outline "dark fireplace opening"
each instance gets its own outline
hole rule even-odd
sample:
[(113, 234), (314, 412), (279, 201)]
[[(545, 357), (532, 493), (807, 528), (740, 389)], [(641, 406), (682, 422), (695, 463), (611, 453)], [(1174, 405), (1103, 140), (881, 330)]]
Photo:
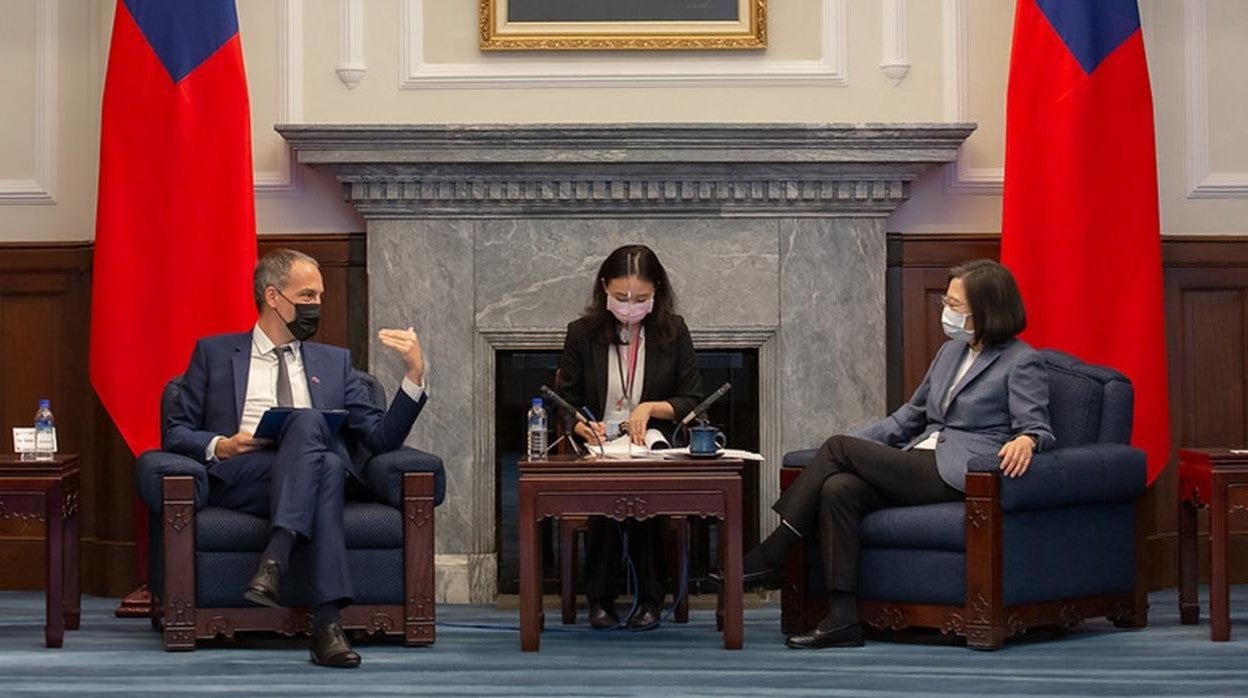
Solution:
[[(517, 594), (519, 589), (518, 546), (518, 463), (524, 453), (526, 416), (532, 398), (540, 395), (539, 388), (544, 384), (553, 386), (560, 352), (540, 350), (499, 350), (495, 356), (495, 456), (496, 548), (498, 552), (498, 593)], [(756, 452), (760, 451), (759, 386), (759, 358), (757, 349), (699, 349), (697, 359), (706, 395), (727, 381), (733, 389), (709, 409), (708, 421), (725, 432), (729, 447)], [(706, 575), (718, 566), (718, 528), (713, 522), (695, 519), (690, 524), (689, 593), (715, 592)], [(758, 542), (758, 467), (747, 467), (743, 484), (744, 550)], [(543, 525), (543, 593), (559, 593), (557, 536), (551, 520)], [(581, 592), (581, 575), (578, 569), (576, 591)], [(580, 565), (585, 558), (583, 549), (577, 552)], [(669, 574), (679, 575), (679, 570), (668, 570)]]

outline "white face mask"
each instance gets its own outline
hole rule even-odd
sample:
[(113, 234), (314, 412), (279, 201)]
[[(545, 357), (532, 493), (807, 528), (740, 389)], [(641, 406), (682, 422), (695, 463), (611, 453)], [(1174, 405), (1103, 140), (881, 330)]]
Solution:
[(970, 315), (954, 311), (947, 306), (944, 306), (941, 314), (941, 323), (943, 331), (949, 339), (971, 343), (974, 337), (974, 333), (966, 328), (966, 323)]

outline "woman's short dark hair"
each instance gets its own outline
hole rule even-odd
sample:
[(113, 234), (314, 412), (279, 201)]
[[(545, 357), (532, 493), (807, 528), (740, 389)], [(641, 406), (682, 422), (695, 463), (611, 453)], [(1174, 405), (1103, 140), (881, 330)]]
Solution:
[(589, 322), (590, 335), (607, 344), (618, 342), (617, 321), (606, 308), (607, 295), (605, 285), (616, 278), (635, 276), (654, 285), (653, 310), (642, 322), (648, 340), (660, 344), (672, 341), (676, 335), (675, 306), (676, 300), (665, 269), (654, 252), (645, 245), (635, 244), (620, 247), (610, 253), (601, 265), (595, 278), (590, 302), (583, 315)]
[(974, 326), (974, 341), (988, 347), (995, 346), (1011, 339), (1024, 330), (1027, 325), (1023, 301), (1013, 276), (1008, 269), (994, 260), (979, 259), (959, 264), (949, 271), (949, 279), (959, 278), (963, 283)]

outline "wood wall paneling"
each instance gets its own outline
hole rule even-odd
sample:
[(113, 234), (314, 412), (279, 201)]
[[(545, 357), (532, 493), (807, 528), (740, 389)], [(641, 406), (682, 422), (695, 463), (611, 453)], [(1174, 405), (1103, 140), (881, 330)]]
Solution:
[[(87, 367), (83, 360), (89, 310), (84, 292), (89, 284), (90, 246), (83, 243), (28, 245), (0, 244), (0, 430), (0, 448), (12, 453), (11, 427), (32, 425), (37, 399), (48, 397), (57, 420), (60, 448), (66, 452), (90, 453), (94, 437), (93, 400), (87, 385)], [(43, 584), (43, 523), (0, 518), (0, 585), (9, 588), (41, 588)], [(80, 525), (84, 549), (109, 533), (105, 521), (110, 515), (88, 496), (82, 502)], [(81, 486), (84, 493), (100, 487), (108, 473), (84, 465)]]
[[(1241, 238), (1212, 237), (1163, 241), (1170, 398), (1174, 446), (1248, 446), (1248, 385), (1244, 363), (1248, 337), (1248, 240)], [(1152, 485), (1153, 530), (1149, 538), (1150, 581), (1155, 588), (1177, 585), (1177, 473), (1172, 464)], [(1241, 511), (1230, 516), (1229, 571), (1232, 582), (1248, 582), (1248, 517)], [(1208, 576), (1207, 546), (1208, 517), (1205, 510), (1199, 515), (1201, 578)]]
[[(53, 244), (17, 243), (0, 244), (0, 428), (0, 447), (12, 452), (11, 426), (31, 424), (37, 398), (50, 397), (57, 420), (61, 450), (82, 454), (81, 565), (83, 593), (116, 597), (132, 591), (136, 583), (133, 465), (135, 460), (90, 387), (86, 360), (89, 331), (92, 245), (88, 242)], [(367, 367), (367, 311), (364, 234), (336, 235), (262, 236), (258, 245), (261, 252), (283, 245), (310, 253), (321, 262), (327, 290), (318, 340), (352, 347), (357, 366)], [(0, 519), (0, 589), (38, 589), (43, 587), (43, 527), (38, 522), (22, 524)]]

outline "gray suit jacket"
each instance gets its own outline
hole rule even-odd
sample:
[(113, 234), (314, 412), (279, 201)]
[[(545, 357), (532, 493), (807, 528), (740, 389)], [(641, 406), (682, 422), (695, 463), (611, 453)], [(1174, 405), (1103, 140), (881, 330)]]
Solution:
[(938, 469), (943, 481), (964, 492), (967, 462), (975, 455), (995, 455), (1006, 442), (1021, 434), (1030, 434), (1038, 439), (1038, 451), (1054, 448), (1055, 438), (1050, 427), (1048, 408), (1049, 394), (1046, 369), (1038, 352), (1021, 340), (1013, 339), (995, 347), (987, 348), (979, 355), (954, 390), (946, 410), (943, 406), (944, 398), (968, 350), (964, 342), (948, 341), (939, 349), (922, 382), (909, 401), (887, 417), (856, 431), (850, 435), (899, 448), (909, 448), (922, 441), (935, 431), (941, 431), (935, 451)]

